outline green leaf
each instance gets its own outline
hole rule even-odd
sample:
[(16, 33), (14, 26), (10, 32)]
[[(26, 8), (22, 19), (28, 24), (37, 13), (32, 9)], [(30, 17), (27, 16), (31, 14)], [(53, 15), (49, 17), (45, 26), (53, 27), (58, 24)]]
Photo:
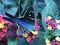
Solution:
[(11, 5), (15, 4), (16, 0), (3, 0), (5, 1), (1, 0), (2, 1), (4, 5)]
[(54, 0), (57, 5), (58, 12), (58, 16), (60, 20), (60, 0)]
[(17, 40), (16, 39), (14, 40), (8, 39), (8, 45), (17, 45)]
[(28, 45), (28, 43), (27, 43), (25, 38), (20, 38), (22, 39), (17, 39), (17, 45)]
[(45, 12), (47, 16), (49, 14), (55, 19), (59, 18), (58, 17), (58, 12), (56, 2), (55, 4), (54, 0), (50, 0), (49, 2), (49, 0), (45, 0), (46, 7), (43, 9)]
[(35, 18), (37, 18), (38, 14), (38, 4), (36, 0), (33, 1), (33, 6)]
[(17, 6), (15, 7), (12, 6), (11, 8), (7, 10), (7, 14), (8, 13), (14, 16), (16, 15), (18, 8)]
[(60, 30), (55, 30), (54, 32), (54, 36), (60, 36)]
[(4, 6), (1, 2), (0, 5), (0, 10), (4, 11), (2, 10), (4, 10)]
[(31, 7), (31, 0), (26, 0), (24, 4), (21, 4), (23, 8), (23, 9), (20, 14), (20, 16), (23, 16), (26, 10), (30, 5)]

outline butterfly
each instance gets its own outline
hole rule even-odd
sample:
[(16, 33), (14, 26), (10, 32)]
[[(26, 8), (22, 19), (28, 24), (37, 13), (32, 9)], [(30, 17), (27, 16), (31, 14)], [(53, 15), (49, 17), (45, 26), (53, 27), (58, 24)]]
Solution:
[(28, 7), (23, 17), (19, 18), (17, 18), (7, 13), (5, 13), (7, 17), (8, 15), (8, 18), (6, 17), (3, 18), (5, 19), (12, 22), (17, 24), (18, 26), (17, 33), (16, 31), (17, 35), (22, 35), (24, 33), (28, 33), (35, 29), (34, 26), (34, 24), (35, 20), (33, 7), (31, 6), (32, 7)]

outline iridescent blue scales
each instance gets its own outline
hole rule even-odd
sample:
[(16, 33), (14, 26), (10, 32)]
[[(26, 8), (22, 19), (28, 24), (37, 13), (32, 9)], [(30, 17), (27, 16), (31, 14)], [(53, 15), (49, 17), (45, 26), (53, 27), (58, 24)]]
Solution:
[(4, 19), (6, 19), (12, 22), (17, 24), (18, 26), (17, 35), (22, 35), (24, 33), (28, 33), (32, 31), (33, 30), (35, 30), (34, 25), (35, 20), (34, 16), (34, 12), (32, 7), (29, 7), (26, 11), (26, 12), (22, 18), (19, 18), (19, 19), (7, 13), (4, 13), (10, 18), (5, 18), (4, 16)]

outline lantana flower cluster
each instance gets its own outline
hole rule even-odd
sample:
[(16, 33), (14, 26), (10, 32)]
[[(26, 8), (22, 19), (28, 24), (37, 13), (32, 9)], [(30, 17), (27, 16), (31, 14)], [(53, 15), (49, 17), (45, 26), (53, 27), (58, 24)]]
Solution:
[(60, 29), (60, 25), (58, 24), (60, 21), (60, 20), (55, 20), (50, 16), (49, 16), (45, 18), (44, 19), (46, 23), (46, 27), (50, 30), (55, 29), (53, 30), (57, 29)]
[(10, 39), (14, 38), (14, 37), (16, 34), (17, 26), (9, 21), (8, 21), (2, 18), (4, 17), (1, 15), (0, 16), (0, 41), (4, 38), (12, 38)]
[(24, 33), (23, 36), (24, 37), (26, 38), (27, 42), (32, 43), (33, 42), (33, 38), (34, 40), (37, 36), (38, 38), (38, 31), (34, 30), (35, 31), (30, 32), (30, 34)]
[(52, 40), (52, 41), (48, 39), (46, 39), (45, 43), (46, 41), (46, 45), (60, 45), (60, 37), (58, 36), (59, 37), (54, 37), (56, 38)]
[(7, 32), (8, 29), (6, 25), (5, 24), (7, 23), (6, 19), (5, 21), (1, 15), (0, 16), (0, 40), (2, 40), (5, 36)]

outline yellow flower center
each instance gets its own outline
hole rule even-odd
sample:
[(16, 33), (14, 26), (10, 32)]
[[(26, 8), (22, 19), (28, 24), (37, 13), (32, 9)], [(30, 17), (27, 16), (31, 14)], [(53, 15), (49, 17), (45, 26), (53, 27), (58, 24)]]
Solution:
[(52, 30), (52, 27), (50, 26), (47, 27), (49, 28), (47, 29)]
[(53, 18), (50, 16), (47, 17), (49, 21), (50, 20)]
[(46, 45), (51, 45), (50, 42), (50, 40), (46, 39), (45, 43), (46, 41)]
[(60, 20), (56, 20), (56, 23), (60, 23)]
[(0, 23), (0, 28), (3, 28), (4, 26), (4, 24), (2, 23)]
[(56, 37), (55, 40), (60, 41), (60, 38), (58, 37)]
[(48, 45), (52, 45), (49, 43), (45, 44)]
[(57, 25), (57, 29), (60, 29), (60, 25)]
[(37, 35), (38, 33), (39, 32), (35, 30), (31, 32), (33, 33), (31, 34)]
[(46, 39), (45, 43), (46, 41), (46, 43), (50, 43), (50, 40)]
[(29, 34), (25, 33), (24, 32), (23, 37), (28, 37), (28, 35)]

